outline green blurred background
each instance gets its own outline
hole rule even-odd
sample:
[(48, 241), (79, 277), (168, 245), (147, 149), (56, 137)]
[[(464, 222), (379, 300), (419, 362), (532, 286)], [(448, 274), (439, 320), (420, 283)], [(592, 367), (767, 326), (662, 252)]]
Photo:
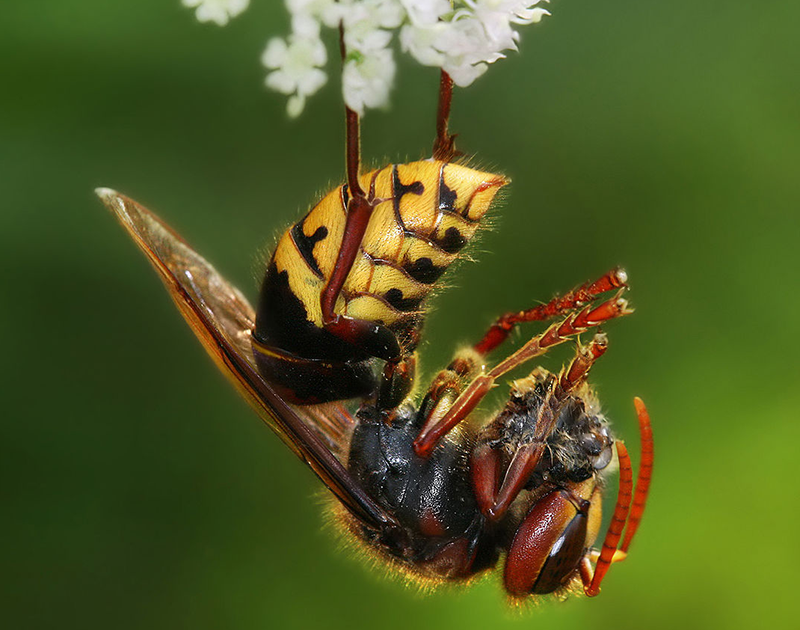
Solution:
[[(494, 576), (472, 587), (422, 596), (349, 558), (322, 526), (319, 483), (260, 423), (208, 361), (139, 252), (91, 192), (102, 184), (128, 193), (158, 212), (252, 297), (263, 257), (281, 228), (343, 175), (341, 107), (334, 79), (295, 122), (286, 119), (284, 97), (265, 91), (259, 57), (268, 37), (287, 32), (287, 17), (277, 2), (258, 1), (225, 29), (200, 24), (175, 0), (45, 0), (5, 2), (0, 20), (0, 312), (2, 359), (0, 624), (7, 628), (501, 628), (716, 628), (793, 627), (798, 507), (795, 480), (800, 436), (797, 352), (800, 178), (800, 2), (707, 1), (700, 3), (557, 0), (544, 24), (524, 29), (521, 50), (456, 97), (453, 124), (463, 148), (514, 179), (506, 203), (476, 252), (480, 263), (462, 266), (430, 316), (422, 365), (429, 376), (459, 344), (475, 339), (496, 314), (544, 300), (621, 262), (630, 273), (636, 315), (608, 326), (612, 348), (593, 374), (608, 414), (638, 457), (632, 395), (645, 397), (653, 414), (658, 457), (649, 510), (629, 561), (611, 571), (600, 598), (547, 603), (521, 616), (510, 613)], [(437, 73), (403, 62), (389, 112), (369, 112), (364, 129), (364, 154), (372, 164), (424, 157), (431, 143)], [(553, 369), (569, 354), (566, 350), (546, 362)]]

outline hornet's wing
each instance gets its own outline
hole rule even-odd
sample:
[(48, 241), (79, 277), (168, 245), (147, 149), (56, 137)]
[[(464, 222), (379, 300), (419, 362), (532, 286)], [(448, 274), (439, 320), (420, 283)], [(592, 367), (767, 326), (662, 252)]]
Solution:
[(177, 307), (217, 366), (256, 410), (259, 415), (310, 468), (350, 511), (366, 525), (379, 529), (393, 525), (395, 520), (365, 494), (323, 439), (324, 427), (312, 428), (303, 418), (315, 422), (315, 411), (293, 406), (284, 401), (260, 375), (255, 365), (251, 347), (250, 333), (254, 326), (254, 311), (246, 298), (197, 253), (171, 228), (154, 214), (131, 199), (110, 189), (100, 188), (95, 192), (114, 214), (157, 271)]

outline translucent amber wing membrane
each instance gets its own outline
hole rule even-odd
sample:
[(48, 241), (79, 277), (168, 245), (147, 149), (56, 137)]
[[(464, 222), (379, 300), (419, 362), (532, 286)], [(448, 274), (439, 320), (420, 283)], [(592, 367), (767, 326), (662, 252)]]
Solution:
[(318, 433), (302, 420), (295, 409), (280, 398), (257, 371), (252, 354), (250, 334), (254, 324), (254, 311), (247, 299), (166, 224), (155, 215), (134, 201), (109, 189), (98, 189), (97, 194), (115, 215), (157, 271), (177, 307), (217, 366), (256, 410), (259, 415), (302, 460), (306, 462), (332, 492), (359, 518), (376, 526), (392, 521), (352, 480), (349, 474), (327, 447)]

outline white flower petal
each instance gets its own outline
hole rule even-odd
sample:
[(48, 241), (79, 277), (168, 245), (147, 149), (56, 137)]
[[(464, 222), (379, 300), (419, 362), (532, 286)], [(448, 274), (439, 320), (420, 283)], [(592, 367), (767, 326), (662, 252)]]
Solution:
[(302, 112), (304, 108), (305, 104), (305, 97), (301, 95), (296, 95), (290, 97), (287, 102), (287, 111), (288, 115), (292, 118), (297, 118)]
[(249, 0), (228, 0), (228, 12), (231, 17), (236, 17), (247, 9), (249, 5)]
[(366, 0), (366, 3), (374, 17), (374, 21), (382, 28), (389, 29), (395, 29), (400, 27), (405, 17), (405, 12), (401, 3), (396, 0)]
[[(519, 39), (518, 27), (539, 21), (549, 12), (537, 6), (544, 0), (284, 0), (292, 19), (292, 31), (287, 38), (270, 40), (262, 56), (262, 63), (271, 71), (265, 81), (271, 88), (291, 96), (286, 108), (293, 117), (302, 111), (306, 98), (320, 89), (327, 79), (324, 67), (327, 61), (327, 52), (321, 38), (321, 26), (337, 30), (343, 25), (347, 58), (342, 71), (343, 96), (348, 106), (362, 115), (366, 108), (383, 106), (387, 103), (396, 70), (391, 45), (394, 33), (398, 31), (401, 48), (421, 64), (444, 68), (459, 86), (468, 86), (488, 70), (489, 65), (503, 58), (507, 50), (516, 50)], [(249, 0), (182, 0), (188, 6), (196, 7), (198, 15), (211, 7), (224, 8), (222, 19), (226, 20)]]
[(320, 34), (320, 22), (314, 17), (307, 14), (296, 14), (292, 16), (292, 31), (295, 36), (309, 38), (319, 38)]
[(301, 77), (298, 79), (297, 86), (298, 93), (304, 95), (312, 95), (318, 91), (327, 81), (327, 76), (325, 72), (314, 67)]
[(221, 26), (227, 25), (228, 20), (228, 16), (224, 9), (214, 4), (203, 4), (198, 7), (196, 11), (196, 16), (199, 22), (213, 22)]
[(195, 15), (199, 22), (214, 22), (221, 26), (226, 25), (230, 18), (237, 16), (245, 10), (249, 4), (249, 0), (182, 0), (182, 5), (192, 8), (196, 8)]
[(446, 57), (436, 46), (444, 27), (443, 23), (427, 26), (405, 25), (400, 34), (400, 41), (402, 49), (410, 54), (420, 63), (427, 66), (442, 66)]
[(362, 53), (367, 53), (370, 51), (377, 51), (386, 48), (392, 40), (392, 33), (388, 31), (379, 29), (375, 30), (367, 28), (363, 28), (361, 23), (353, 28), (345, 31), (345, 44), (348, 51), (356, 50)]
[(265, 80), (267, 87), (284, 94), (293, 94), (296, 90), (297, 86), (297, 82), (293, 77), (283, 70), (277, 70), (268, 74)]
[(541, 22), (542, 17), (551, 15), (548, 11), (542, 8), (534, 8), (529, 10), (522, 12), (510, 20), (516, 24), (525, 25)]
[(388, 97), (394, 78), (396, 68), (391, 50), (386, 49), (361, 56), (360, 60), (350, 60), (345, 64), (342, 80), (344, 101), (352, 109), (362, 115), (365, 107), (375, 108), (385, 106), (388, 102)]
[(281, 38), (277, 38), (270, 39), (267, 46), (262, 54), (261, 63), (269, 69), (275, 69), (280, 67), (286, 60), (288, 48), (286, 42)]
[(467, 87), (473, 83), (476, 79), (486, 72), (488, 65), (483, 63), (473, 65), (467, 64), (454, 65), (446, 64), (443, 68), (450, 76), (455, 84), (461, 87)]
[(452, 12), (452, 8), (449, 0), (399, 0), (406, 11), (411, 24), (418, 27), (431, 26), (435, 24), (447, 14)]

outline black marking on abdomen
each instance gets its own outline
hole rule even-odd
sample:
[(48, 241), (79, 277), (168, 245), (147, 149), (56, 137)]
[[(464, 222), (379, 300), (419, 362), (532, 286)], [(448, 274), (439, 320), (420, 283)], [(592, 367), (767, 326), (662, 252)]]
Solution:
[(424, 297), (404, 298), (402, 290), (396, 288), (391, 288), (383, 296), (387, 303), (397, 310), (405, 312), (413, 312), (418, 311)]
[(455, 205), (457, 198), (457, 193), (446, 185), (444, 178), (444, 165), (440, 171), (439, 183), (438, 208), (440, 212), (448, 212), (455, 213)]
[(314, 256), (313, 251), (315, 245), (326, 238), (329, 232), (327, 227), (323, 226), (319, 226), (311, 236), (307, 236), (303, 230), (304, 220), (295, 224), (291, 229), (291, 236), (294, 243), (305, 262), (317, 277), (324, 278), (318, 263)]
[(446, 269), (446, 266), (439, 267), (434, 265), (432, 261), (429, 257), (422, 257), (412, 262), (408, 263), (403, 266), (403, 270), (409, 274), (414, 279), (424, 284), (432, 284), (436, 282)]
[(444, 251), (451, 254), (455, 253), (461, 250), (467, 242), (468, 239), (455, 227), (451, 226), (445, 232), (443, 238), (437, 242), (438, 246)]
[(425, 189), (424, 184), (420, 181), (415, 181), (410, 184), (406, 185), (401, 182), (399, 176), (398, 165), (393, 165), (392, 170), (393, 206), (396, 220), (398, 225), (404, 232), (409, 233), (406, 228), (400, 213), (400, 202), (403, 196), (408, 193), (412, 193), (418, 195), (422, 195)]
[(319, 327), (309, 320), (308, 311), (302, 297), (292, 291), (289, 281), (288, 272), (284, 270), (279, 272), (273, 259), (269, 265), (263, 281), (258, 304), (255, 329), (252, 336), (262, 345), (271, 346), (307, 359), (323, 359), (331, 361), (361, 361), (369, 358), (366, 353)]

